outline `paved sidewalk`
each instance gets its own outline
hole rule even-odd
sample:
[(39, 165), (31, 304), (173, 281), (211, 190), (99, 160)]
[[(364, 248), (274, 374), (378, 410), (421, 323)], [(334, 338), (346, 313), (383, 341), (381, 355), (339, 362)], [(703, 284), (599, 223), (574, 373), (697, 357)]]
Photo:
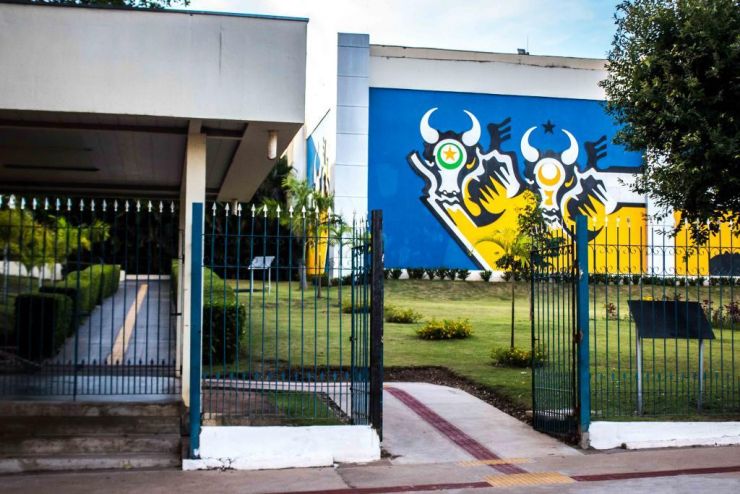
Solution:
[(0, 477), (0, 492), (7, 494), (34, 492), (52, 492), (59, 494), (98, 492), (109, 494), (136, 492), (153, 493), (202, 494), (206, 492), (239, 493), (369, 494), (393, 492), (513, 493), (590, 493), (621, 494), (698, 493), (727, 494), (740, 492), (740, 447), (693, 448), (662, 450), (582, 452), (541, 434), (485, 403), (457, 389), (418, 383), (387, 383), (385, 391), (385, 432), (383, 446), (392, 456), (368, 465), (337, 465), (333, 468), (295, 469), (271, 471), (234, 471), (182, 472), (177, 470), (48, 474)]

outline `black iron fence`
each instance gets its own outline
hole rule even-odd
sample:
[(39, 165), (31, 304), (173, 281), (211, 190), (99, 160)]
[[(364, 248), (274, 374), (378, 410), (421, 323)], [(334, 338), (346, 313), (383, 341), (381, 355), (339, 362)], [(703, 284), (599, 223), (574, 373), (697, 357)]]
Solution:
[(178, 212), (176, 203), (134, 199), (66, 198), (0, 195), (0, 397), (59, 395), (164, 394), (177, 392), (174, 321), (176, 313), (175, 298), (170, 296), (170, 267), (178, 252)]
[(617, 231), (605, 232), (605, 237), (614, 241), (589, 243), (592, 415), (596, 419), (644, 416), (668, 416), (737, 415), (740, 411), (740, 267), (740, 251), (737, 246), (738, 238), (730, 234), (712, 237), (705, 245), (695, 245), (684, 235), (672, 236), (673, 228), (651, 227), (644, 243), (621, 243)]
[(283, 210), (243, 204), (211, 203), (206, 206), (203, 237), (202, 386), (202, 408), (204, 422), (216, 424), (367, 424), (370, 420), (371, 266), (371, 237), (381, 232), (373, 232), (365, 218), (343, 218), (329, 211)]

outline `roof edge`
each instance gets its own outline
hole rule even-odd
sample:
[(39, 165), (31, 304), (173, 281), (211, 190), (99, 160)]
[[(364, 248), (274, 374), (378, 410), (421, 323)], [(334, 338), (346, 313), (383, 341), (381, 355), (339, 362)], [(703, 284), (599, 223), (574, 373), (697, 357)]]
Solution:
[(370, 44), (370, 56), (390, 58), (406, 58), (413, 59), (489, 63), (494, 62), (545, 67), (556, 67), (586, 70), (605, 70), (606, 59), (537, 55), (524, 55), (509, 53), (474, 51), (437, 48)]
[(131, 12), (180, 14), (213, 16), (250, 18), (299, 22), (309, 23), (309, 18), (258, 14), (227, 12), (209, 11), (182, 9), (172, 9), (168, 8), (158, 9), (147, 9), (123, 6), (99, 5), (52, 4), (42, 3), (30, 3), (26, 0), (0, 0), (0, 6), (4, 4), (32, 7), (99, 10), (118, 11)]

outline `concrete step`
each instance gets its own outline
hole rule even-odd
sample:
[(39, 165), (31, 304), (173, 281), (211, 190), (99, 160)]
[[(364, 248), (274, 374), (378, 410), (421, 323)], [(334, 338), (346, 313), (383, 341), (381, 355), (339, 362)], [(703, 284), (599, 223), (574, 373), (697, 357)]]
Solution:
[(143, 434), (121, 435), (97, 434), (93, 436), (53, 436), (39, 437), (17, 436), (5, 436), (0, 439), (0, 458), (7, 458), (30, 455), (104, 454), (133, 453), (161, 453), (179, 455), (181, 451), (181, 436), (177, 434)]
[(172, 454), (157, 454), (131, 453), (129, 454), (82, 455), (49, 456), (39, 455), (20, 456), (13, 458), (0, 458), (0, 474), (49, 471), (99, 470), (103, 469), (150, 469), (179, 468), (181, 464), (180, 456)]
[(129, 403), (62, 402), (10, 401), (0, 401), (0, 420), (5, 417), (34, 416), (50, 417), (55, 416), (114, 417), (122, 416), (133, 417), (137, 416), (148, 417), (168, 417), (181, 416), (184, 407), (180, 401), (174, 400), (165, 402), (149, 403), (139, 403), (135, 402)]
[(180, 417), (163, 416), (119, 416), (115, 417), (103, 416), (9, 416), (1, 418), (0, 441), (7, 436), (25, 436), (29, 437), (50, 436), (63, 436), (109, 434), (121, 435), (128, 434), (180, 434)]

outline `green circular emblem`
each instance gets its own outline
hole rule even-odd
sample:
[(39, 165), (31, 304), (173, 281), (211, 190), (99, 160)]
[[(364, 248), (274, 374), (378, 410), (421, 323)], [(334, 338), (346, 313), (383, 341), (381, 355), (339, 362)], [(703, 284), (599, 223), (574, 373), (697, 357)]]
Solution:
[(436, 155), (437, 163), (444, 168), (452, 170), (457, 168), (463, 164), (464, 156), (464, 151), (459, 144), (453, 141), (445, 141), (437, 148)]

